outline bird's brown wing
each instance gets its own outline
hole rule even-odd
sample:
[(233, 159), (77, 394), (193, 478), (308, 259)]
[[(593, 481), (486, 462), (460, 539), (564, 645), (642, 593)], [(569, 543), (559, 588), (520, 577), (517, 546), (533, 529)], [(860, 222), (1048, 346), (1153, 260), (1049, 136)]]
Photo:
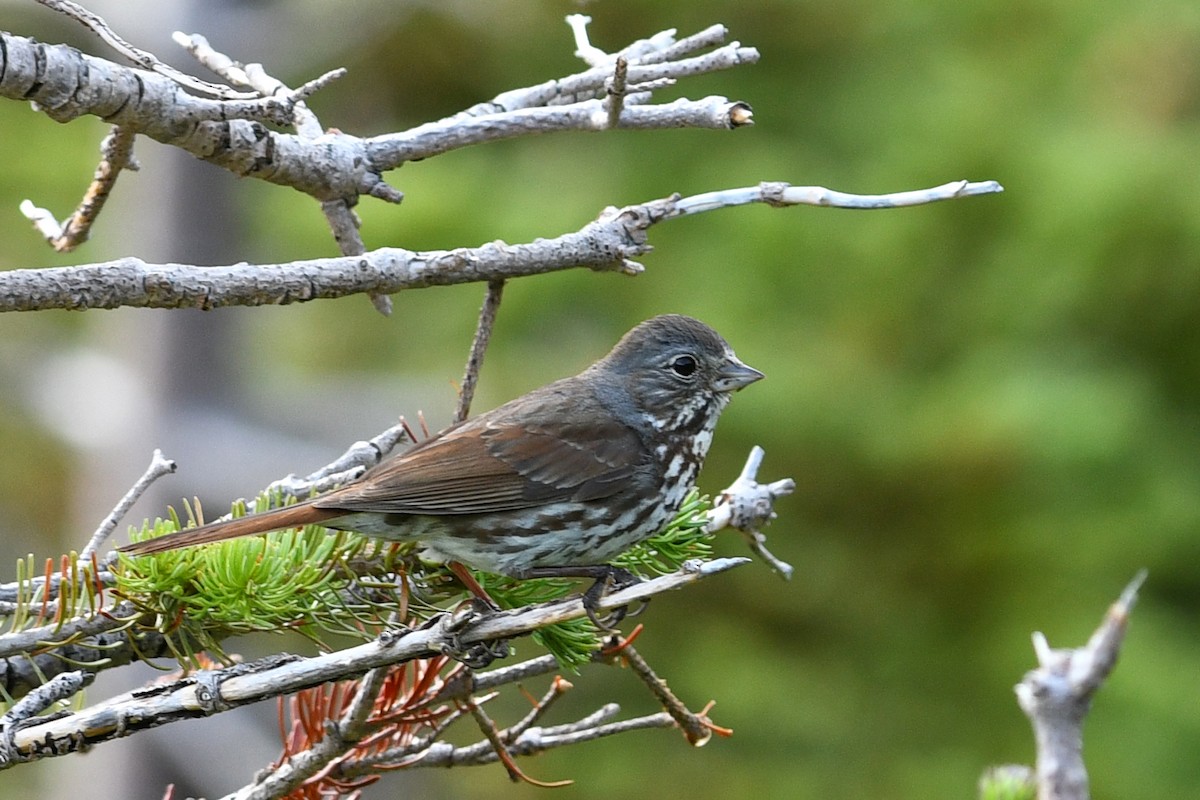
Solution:
[[(443, 515), (493, 513), (527, 508), (560, 501), (585, 501), (611, 496), (635, 474), (647, 455), (637, 433), (596, 408), (578, 408), (566, 416), (558, 395), (552, 392), (523, 398), (519, 414), (504, 406), (464, 425), (452, 429), (375, 468), (357, 482), (313, 500), (316, 508), (357, 512)], [(563, 424), (564, 416), (581, 420), (577, 423)]]

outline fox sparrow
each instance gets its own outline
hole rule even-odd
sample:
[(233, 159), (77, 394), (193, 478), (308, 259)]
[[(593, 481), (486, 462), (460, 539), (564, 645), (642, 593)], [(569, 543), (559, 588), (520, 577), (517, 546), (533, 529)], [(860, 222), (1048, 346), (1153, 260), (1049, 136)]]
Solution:
[(291, 506), (190, 529), (121, 547), (122, 552), (139, 555), (309, 524), (355, 531), (389, 540), (420, 542), (429, 556), (516, 578), (581, 577), (597, 579), (584, 598), (590, 613), (609, 583), (629, 578), (605, 563), (627, 548), (657, 533), (675, 514), (690, 489), (709, 448), (717, 418), (734, 392), (764, 376), (738, 359), (725, 341), (707, 325), (686, 316), (666, 315), (645, 321), (626, 334), (610, 353), (578, 375), (554, 382), (444, 431), (372, 469), (350, 484)]

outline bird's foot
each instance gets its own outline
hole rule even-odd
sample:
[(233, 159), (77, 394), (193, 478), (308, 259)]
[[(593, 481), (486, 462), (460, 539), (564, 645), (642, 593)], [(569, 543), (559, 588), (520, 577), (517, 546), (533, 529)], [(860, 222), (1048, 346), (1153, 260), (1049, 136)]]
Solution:
[(431, 620), (425, 627), (438, 627), (444, 638), (439, 647), (441, 654), (460, 662), (472, 669), (482, 669), (497, 659), (507, 657), (509, 653), (508, 641), (504, 639), (466, 643), (461, 642), (459, 635), (466, 627), (494, 612), (487, 602), (477, 598), (472, 598), (461, 603), (452, 610)]
[(627, 604), (614, 608), (605, 616), (600, 616), (600, 602), (607, 593), (619, 591), (642, 582), (640, 578), (625, 569), (606, 565), (606, 571), (582, 594), (582, 601), (588, 617), (597, 628), (606, 631), (614, 631), (619, 623), (627, 618), (636, 616), (643, 612), (648, 604), (649, 599), (643, 600), (632, 612)]
[(441, 653), (446, 656), (461, 663), (471, 669), (482, 669), (488, 667), (494, 660), (506, 658), (510, 653), (507, 639), (501, 640), (478, 642), (464, 646), (457, 642), (444, 644)]
[(520, 575), (521, 578), (591, 578), (595, 582), (582, 595), (583, 605), (589, 619), (601, 630), (611, 631), (624, 619), (641, 613), (649, 601), (645, 600), (631, 613), (627, 605), (612, 609), (605, 617), (600, 616), (600, 603), (603, 597), (610, 592), (618, 591), (640, 583), (642, 580), (626, 569), (605, 564), (599, 565), (564, 567), (538, 567), (529, 569)]

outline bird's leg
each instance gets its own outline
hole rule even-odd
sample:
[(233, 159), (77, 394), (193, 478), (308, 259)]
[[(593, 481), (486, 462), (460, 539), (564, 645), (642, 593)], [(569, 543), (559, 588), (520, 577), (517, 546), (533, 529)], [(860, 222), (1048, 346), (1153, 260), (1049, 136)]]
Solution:
[(617, 591), (639, 583), (640, 579), (626, 569), (605, 564), (599, 565), (555, 567), (534, 567), (522, 572), (519, 578), (589, 578), (595, 581), (582, 595), (582, 602), (589, 618), (601, 630), (613, 630), (625, 617), (640, 614), (648, 601), (643, 601), (642, 605), (630, 615), (628, 606), (623, 606), (613, 609), (609, 616), (602, 619), (598, 616), (600, 600), (610, 591)]
[(479, 583), (463, 563), (452, 559), (445, 564), (450, 570), (466, 587), (471, 594), (483, 602), (493, 611), (501, 611), (499, 606)]
[(466, 587), (473, 597), (449, 614), (448, 621), (440, 621), (452, 636), (452, 642), (443, 646), (442, 653), (474, 669), (484, 668), (494, 660), (508, 655), (508, 640), (499, 640), (492, 642), (481, 642), (465, 647), (458, 644), (456, 635), (459, 630), (488, 612), (497, 612), (501, 610), (499, 606), (479, 583), (463, 563), (454, 560), (447, 562), (447, 567)]

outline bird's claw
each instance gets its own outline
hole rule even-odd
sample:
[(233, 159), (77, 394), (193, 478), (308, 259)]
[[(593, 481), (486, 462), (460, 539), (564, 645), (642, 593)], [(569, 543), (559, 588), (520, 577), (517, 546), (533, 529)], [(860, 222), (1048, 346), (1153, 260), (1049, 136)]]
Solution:
[(459, 640), (459, 633), (469, 625), (494, 612), (488, 603), (478, 598), (470, 598), (435, 620), (444, 637), (439, 649), (441, 654), (460, 662), (471, 669), (482, 669), (495, 660), (509, 656), (507, 639), (475, 642), (464, 644)]
[(470, 669), (483, 669), (498, 659), (507, 657), (509, 653), (508, 640), (483, 641), (464, 645), (455, 640), (442, 643), (441, 654), (463, 664)]
[(639, 578), (627, 570), (613, 566), (604, 576), (598, 579), (582, 594), (582, 603), (589, 619), (598, 629), (605, 631), (614, 631), (617, 625), (626, 618), (636, 616), (644, 611), (650, 600), (646, 599), (631, 613), (626, 604), (612, 609), (607, 616), (601, 617), (599, 603), (604, 596), (611, 591), (619, 591), (641, 582)]

